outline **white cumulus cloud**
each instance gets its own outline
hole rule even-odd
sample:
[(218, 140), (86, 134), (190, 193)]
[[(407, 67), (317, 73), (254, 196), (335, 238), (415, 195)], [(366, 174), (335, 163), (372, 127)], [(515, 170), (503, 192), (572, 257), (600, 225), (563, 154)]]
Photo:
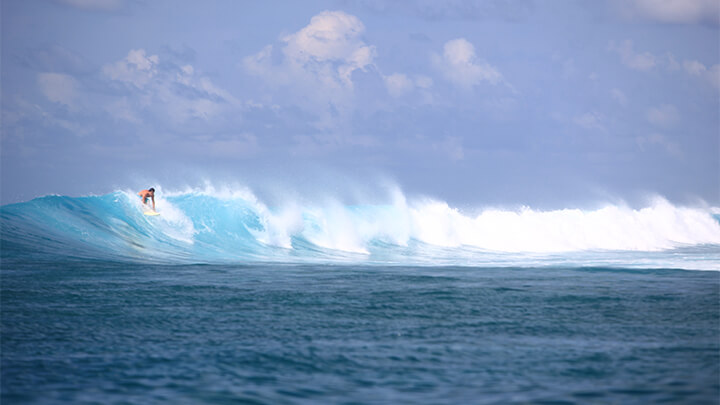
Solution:
[(148, 55), (144, 49), (130, 50), (128, 55), (119, 61), (105, 65), (102, 70), (105, 76), (112, 81), (126, 84), (127, 95), (122, 99), (108, 105), (104, 108), (117, 118), (136, 123), (141, 122), (135, 110), (138, 106), (144, 110), (154, 112), (175, 123), (181, 123), (193, 117), (206, 120), (231, 111), (233, 107), (241, 103), (229, 93), (213, 84), (209, 79), (196, 72), (192, 65), (177, 66), (167, 65), (163, 70), (159, 69), (160, 59), (158, 55)]
[(478, 59), (476, 55), (474, 45), (464, 38), (459, 38), (448, 41), (444, 45), (442, 55), (433, 54), (432, 59), (435, 66), (447, 80), (460, 87), (468, 89), (485, 81), (494, 84), (501, 82), (503, 78), (496, 68), (485, 62)]
[(686, 72), (691, 75), (705, 80), (715, 87), (720, 89), (720, 64), (716, 64), (710, 67), (706, 67), (703, 63), (694, 60), (692, 61), (683, 61), (683, 67)]
[(43, 94), (49, 100), (66, 106), (72, 109), (76, 108), (76, 100), (78, 96), (78, 82), (72, 77), (68, 75), (59, 73), (40, 73), (37, 78), (37, 82)]
[(288, 88), (295, 97), (304, 100), (302, 107), (314, 109), (318, 113), (325, 116), (321, 120), (327, 120), (329, 116), (348, 109), (354, 88), (353, 73), (357, 71), (364, 71), (373, 66), (375, 55), (375, 47), (364, 42), (362, 38), (365, 28), (361, 21), (355, 16), (339, 11), (324, 11), (312, 17), (310, 23), (298, 31), (282, 38), (279, 49), (270, 44), (256, 54), (244, 58), (243, 65), (248, 72), (261, 78), (271, 86)]
[(111, 79), (129, 83), (138, 88), (143, 88), (157, 73), (157, 66), (160, 58), (156, 55), (147, 56), (145, 49), (129, 50), (128, 56), (123, 59), (114, 63), (103, 66), (103, 73)]
[(653, 54), (649, 52), (635, 52), (633, 41), (629, 40), (625, 40), (617, 46), (613, 41), (609, 43), (608, 49), (617, 53), (620, 57), (623, 64), (632, 69), (640, 71), (648, 71), (658, 67), (666, 71), (674, 72), (681, 70), (688, 74), (699, 78), (706, 81), (716, 88), (720, 88), (720, 64), (716, 64), (711, 66), (707, 66), (696, 60), (684, 60), (681, 64), (672, 53), (668, 52), (662, 57), (658, 58)]
[(274, 65), (271, 59), (274, 49), (272, 45), (267, 46), (257, 54), (245, 58), (244, 65), (252, 73), (263, 77), (268, 80), (280, 79), (287, 83), (303, 77), (330, 87), (340, 87), (353, 88), (351, 75), (355, 70), (364, 69), (373, 63), (375, 48), (364, 43), (361, 36), (366, 28), (358, 18), (340, 11), (325, 11), (311, 18), (310, 24), (298, 31), (283, 38), (284, 45), (281, 50), (283, 58), (279, 65)]
[(622, 63), (632, 69), (642, 71), (646, 71), (654, 68), (657, 63), (656, 57), (649, 52), (642, 52), (644, 53), (635, 52), (632, 40), (626, 40), (616, 47), (614, 43), (610, 43), (610, 49), (616, 52), (620, 55)]
[[(357, 17), (338, 11), (325, 11), (311, 18), (310, 24), (299, 31), (284, 38), (286, 45), (282, 51), (291, 65), (307, 69), (317, 68), (314, 73), (327, 74), (326, 64), (337, 64), (335, 72), (344, 85), (352, 87), (351, 75), (354, 70), (362, 69), (371, 64), (375, 53), (374, 47), (366, 45), (360, 37), (366, 28)], [(333, 76), (327, 79), (335, 79)], [(313, 66), (317, 64), (321, 66)]]
[(433, 83), (431, 78), (421, 75), (411, 77), (405, 74), (399, 73), (395, 73), (384, 77), (383, 78), (384, 82), (389, 94), (394, 97), (400, 97), (412, 91), (417, 88), (422, 89), (427, 89), (431, 87)]
[(387, 89), (390, 94), (394, 97), (398, 97), (410, 91), (414, 88), (414, 84), (412, 80), (405, 74), (396, 73), (383, 78)]

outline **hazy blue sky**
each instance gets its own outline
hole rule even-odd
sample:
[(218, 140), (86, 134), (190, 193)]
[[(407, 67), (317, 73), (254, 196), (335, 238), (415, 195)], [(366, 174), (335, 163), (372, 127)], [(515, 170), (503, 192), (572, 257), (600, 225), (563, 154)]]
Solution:
[(680, 202), (699, 198), (716, 205), (720, 202), (720, 4), (717, 0), (499, 1), (362, 0), (282, 1), (2, 0), (2, 203), (9, 203), (51, 193), (79, 195), (160, 185), (170, 189), (207, 180), (255, 185), (268, 181), (302, 187), (328, 181), (328, 187), (343, 187), (342, 178), (352, 183), (371, 183), (387, 177), (411, 193), (422, 193), (461, 203), (563, 205), (656, 193)]

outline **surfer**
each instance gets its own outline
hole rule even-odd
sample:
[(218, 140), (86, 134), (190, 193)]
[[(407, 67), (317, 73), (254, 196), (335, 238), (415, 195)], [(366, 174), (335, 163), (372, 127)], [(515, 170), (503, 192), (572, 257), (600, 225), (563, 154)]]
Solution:
[(155, 210), (155, 204), (154, 195), (155, 189), (153, 188), (148, 188), (150, 189), (140, 191), (138, 194), (142, 198), (142, 202), (143, 204), (147, 204), (147, 199), (150, 198), (152, 202), (152, 208), (154, 212)]

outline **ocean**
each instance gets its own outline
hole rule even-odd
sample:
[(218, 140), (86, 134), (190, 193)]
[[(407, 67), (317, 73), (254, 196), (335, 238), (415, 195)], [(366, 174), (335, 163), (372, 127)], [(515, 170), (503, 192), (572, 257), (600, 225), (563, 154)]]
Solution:
[(550, 211), (490, 208), (469, 212), (435, 200), (411, 200), (400, 193), (381, 203), (346, 203), (334, 200), (267, 205), (247, 190), (228, 192), (193, 190), (158, 193), (158, 217), (145, 216), (135, 195), (125, 191), (86, 197), (49, 196), (0, 207), (2, 230), (0, 287), (1, 403), (223, 404), (228, 403), (287, 404), (324, 403), (541, 403), (545, 404), (668, 403), (717, 404), (720, 399), (720, 220), (716, 207), (681, 207), (659, 198), (640, 208), (609, 204), (589, 211), (572, 208)]

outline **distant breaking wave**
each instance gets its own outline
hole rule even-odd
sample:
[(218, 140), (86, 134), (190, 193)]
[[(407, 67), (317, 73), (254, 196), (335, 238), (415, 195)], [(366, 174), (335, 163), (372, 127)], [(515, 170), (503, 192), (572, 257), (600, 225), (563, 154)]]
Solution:
[(585, 266), (662, 267), (697, 269), (720, 269), (720, 223), (717, 209), (681, 207), (659, 198), (641, 210), (612, 204), (596, 210), (569, 209), (542, 211), (525, 208), (514, 210), (484, 209), (471, 216), (441, 201), (424, 199), (410, 201), (398, 190), (386, 204), (349, 205), (330, 200), (320, 204), (289, 200), (270, 208), (248, 191), (216, 193), (202, 189), (175, 193), (160, 193), (156, 203), (161, 216), (145, 217), (138, 198), (132, 192), (118, 191), (107, 195), (82, 197), (50, 196), (1, 207), (3, 258), (58, 259), (86, 259), (160, 263), (237, 263), (260, 262), (317, 263), (354, 263), (395, 265), (526, 266), (552, 265)]

